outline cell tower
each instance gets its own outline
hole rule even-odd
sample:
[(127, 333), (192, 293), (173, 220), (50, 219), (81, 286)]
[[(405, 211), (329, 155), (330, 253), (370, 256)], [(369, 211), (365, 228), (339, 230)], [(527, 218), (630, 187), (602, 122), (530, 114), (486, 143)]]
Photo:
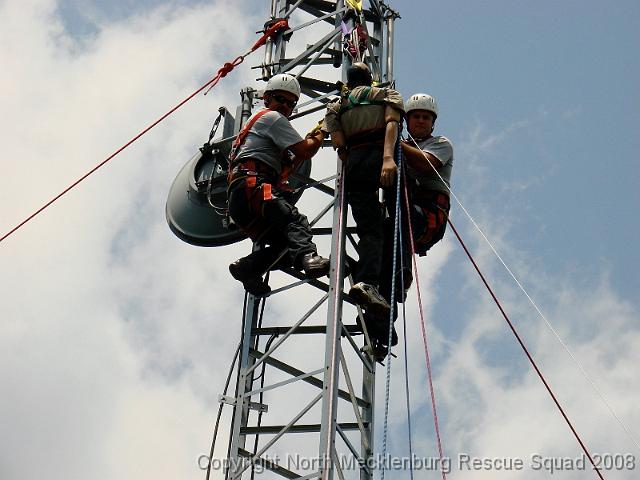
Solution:
[[(355, 335), (363, 330), (356, 324), (343, 324), (343, 303), (355, 305), (344, 292), (347, 238), (353, 244), (352, 230), (347, 224), (347, 213), (342, 179), (343, 167), (336, 155), (335, 188), (310, 178), (311, 164), (307, 161), (292, 178), (299, 197), (306, 188), (314, 188), (328, 199), (328, 203), (311, 222), (312, 227), (332, 211), (331, 229), (313, 227), (314, 235), (331, 235), (331, 270), (328, 284), (323, 280), (306, 280), (298, 271), (272, 272), (270, 277), (294, 278), (293, 283), (274, 289), (267, 299), (245, 296), (235, 391), (233, 395), (221, 396), (221, 402), (234, 406), (224, 479), (235, 480), (260, 473), (292, 479), (299, 478), (343, 479), (357, 475), (363, 480), (372, 478), (374, 399), (376, 361), (366, 347), (371, 345), (365, 331), (364, 344)], [(346, 69), (353, 61), (364, 61), (370, 66), (375, 81), (385, 85), (393, 82), (393, 52), (394, 22), (399, 15), (379, 0), (368, 0), (368, 9), (361, 0), (271, 0), (270, 15), (264, 29), (284, 19), (288, 24), (266, 42), (262, 63), (253, 67), (264, 81), (278, 73), (290, 73), (298, 78), (303, 96), (291, 120), (324, 111), (326, 103), (339, 94)], [(172, 231), (187, 243), (204, 246), (221, 246), (245, 239), (244, 235), (228, 225), (224, 213), (226, 194), (227, 157), (232, 141), (251, 114), (261, 92), (248, 86), (241, 91), (241, 104), (233, 115), (223, 107), (208, 141), (182, 169), (173, 184), (167, 204), (167, 218)], [(273, 296), (286, 296), (295, 311), (308, 302), (310, 285), (315, 288), (316, 301), (310, 300), (298, 319), (264, 309)], [(224, 117), (222, 137), (213, 141), (220, 118)], [(318, 318), (317, 325), (308, 325), (311, 318)]]

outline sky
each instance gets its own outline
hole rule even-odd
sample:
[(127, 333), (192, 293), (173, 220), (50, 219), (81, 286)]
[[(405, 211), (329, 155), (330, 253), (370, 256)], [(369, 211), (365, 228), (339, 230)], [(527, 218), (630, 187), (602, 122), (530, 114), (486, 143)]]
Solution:
[[(0, 478), (19, 480), (45, 475), (48, 479), (204, 478), (196, 459), (208, 451), (217, 403), (239, 337), (243, 290), (228, 274), (226, 265), (251, 250), (248, 241), (216, 249), (189, 246), (172, 235), (163, 216), (167, 193), (177, 172), (205, 140), (220, 105), (236, 108), (240, 88), (259, 85), (251, 68), (262, 60), (257, 52), (206, 96), (197, 97), (0, 245), (0, 384)], [(640, 438), (638, 351), (640, 336), (637, 217), (639, 169), (637, 161), (640, 69), (637, 53), (640, 6), (637, 2), (551, 1), (426, 2), (398, 0), (390, 4), (402, 14), (396, 25), (395, 84), (405, 97), (421, 91), (435, 95), (441, 109), (435, 131), (450, 138), (454, 146), (453, 190), (634, 437)], [(268, 2), (192, 1), (4, 0), (0, 2), (1, 79), (0, 231), (6, 232), (210, 78), (222, 64), (250, 47), (267, 16)], [(448, 478), (534, 479), (542, 474), (531, 465), (532, 456), (575, 459), (582, 453), (450, 231), (442, 242), (418, 262), (443, 444), (448, 457), (523, 458), (526, 467), (519, 471), (453, 469)], [(578, 366), (505, 271), (457, 202), (451, 217), (590, 451), (639, 463), (640, 449), (617, 422)], [(414, 285), (406, 305), (414, 453), (437, 457)], [(389, 448), (394, 455), (406, 455), (408, 445), (401, 347), (392, 361)], [(319, 296), (305, 289), (296, 302), (275, 296), (266, 309), (271, 318), (294, 318)], [(320, 178), (335, 171), (332, 153), (324, 151), (313, 162), (313, 177)], [(384, 393), (384, 369), (378, 369), (376, 442), (380, 446)], [(310, 192), (301, 199), (300, 209), (312, 218), (327, 200)], [(637, 479), (637, 470), (626, 467), (603, 472), (606, 479)], [(553, 473), (559, 479), (597, 478), (591, 471), (571, 469)], [(318, 346), (289, 348), (293, 357)], [(321, 254), (330, 251), (327, 240), (318, 240)]]

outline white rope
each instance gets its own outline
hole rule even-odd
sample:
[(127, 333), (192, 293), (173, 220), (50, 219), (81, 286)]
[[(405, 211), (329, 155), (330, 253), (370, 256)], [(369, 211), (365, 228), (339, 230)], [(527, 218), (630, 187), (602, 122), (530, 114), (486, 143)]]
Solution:
[(581, 363), (560, 336), (559, 334), (538, 306), (512, 271), (507, 265), (483, 231), (453, 191), (434, 166), (430, 162), (428, 157), (408, 131), (407, 132), (408, 136), (418, 150), (420, 150), (427, 162), (446, 187), (449, 192), (483, 238), (495, 255), (533, 307), (578, 367), (586, 380), (590, 383), (592, 387), (604, 403), (610, 412), (620, 425), (640, 452), (640, 445), (631, 431), (616, 413), (602, 392), (596, 384), (590, 377)]

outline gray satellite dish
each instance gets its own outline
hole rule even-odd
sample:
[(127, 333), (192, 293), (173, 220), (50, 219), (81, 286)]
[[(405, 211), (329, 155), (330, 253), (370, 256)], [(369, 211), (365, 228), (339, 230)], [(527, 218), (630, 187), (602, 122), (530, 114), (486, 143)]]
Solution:
[[(170, 189), (166, 205), (166, 217), (170, 228), (176, 236), (187, 243), (198, 246), (223, 246), (243, 240), (247, 236), (236, 228), (227, 226), (225, 217), (227, 178), (227, 157), (231, 144), (231, 139), (210, 146), (206, 145), (185, 164), (176, 177)], [(311, 170), (311, 161), (304, 161), (297, 173), (301, 176), (308, 178)], [(292, 188), (297, 188), (305, 184), (293, 177), (290, 181)], [(302, 190), (295, 195), (296, 202), (302, 194)]]

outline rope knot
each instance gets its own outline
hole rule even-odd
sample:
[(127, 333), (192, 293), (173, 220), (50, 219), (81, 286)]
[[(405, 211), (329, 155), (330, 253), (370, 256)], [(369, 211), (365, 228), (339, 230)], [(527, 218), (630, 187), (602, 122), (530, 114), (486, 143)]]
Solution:
[(218, 72), (220, 77), (225, 77), (228, 73), (232, 71), (235, 66), (234, 63), (228, 62), (226, 62), (219, 70)]

